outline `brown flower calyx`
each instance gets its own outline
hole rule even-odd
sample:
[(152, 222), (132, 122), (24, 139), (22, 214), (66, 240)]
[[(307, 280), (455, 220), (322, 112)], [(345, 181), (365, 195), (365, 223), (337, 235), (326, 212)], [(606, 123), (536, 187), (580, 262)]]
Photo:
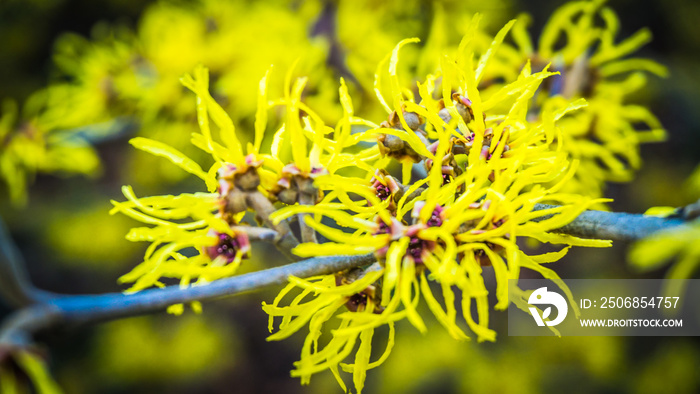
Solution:
[(391, 241), (385, 246), (376, 250), (374, 254), (380, 264), (384, 265), (390, 244), (404, 237), (408, 237), (409, 241), (405, 257), (410, 259), (415, 263), (416, 268), (423, 267), (423, 263), (425, 254), (433, 251), (436, 245), (435, 241), (421, 239), (418, 232), (432, 226), (422, 223), (418, 223), (410, 225), (403, 225), (397, 218), (392, 218), (391, 224), (387, 224), (378, 216), (375, 220), (377, 224), (377, 230), (373, 234), (378, 235), (387, 234), (391, 235)]
[(382, 156), (387, 156), (392, 157), (400, 161), (409, 160), (415, 163), (422, 161), (422, 156), (415, 151), (411, 146), (400, 138), (396, 136), (385, 134), (379, 134), (377, 137), (377, 141), (380, 152)]
[[(482, 145), (482, 149), (479, 157), (483, 160), (490, 160), (496, 152), (500, 151), (500, 156), (502, 157), (506, 156), (506, 153), (511, 149), (507, 143), (509, 139), (510, 135), (510, 126), (505, 126), (499, 140), (494, 141), (494, 133), (492, 128), (489, 128), (484, 131), (484, 137)], [(503, 144), (503, 148), (499, 149), (499, 145)]]
[[(425, 123), (425, 121), (422, 116), (414, 112), (409, 112), (405, 110), (405, 106), (402, 106), (402, 114), (405, 122), (409, 129), (415, 132), (419, 132), (425, 136), (426, 135), (424, 131), (419, 128)], [(389, 116), (387, 121), (381, 123), (380, 126), (384, 128), (391, 128), (399, 130), (404, 130), (404, 127), (402, 123), (399, 115), (397, 111), (393, 111)]]
[[(457, 177), (463, 173), (463, 169), (459, 165), (455, 157), (455, 153), (452, 153), (456, 143), (464, 142), (456, 138), (451, 138), (450, 145), (446, 155), (443, 156), (441, 165), (441, 169), (443, 181), (443, 185), (450, 183)], [(424, 162), (424, 167), (429, 174), (434, 165), (434, 161), (431, 159), (426, 159)], [(438, 141), (427, 148), (434, 154), (437, 152)], [(465, 190), (465, 185), (463, 184), (457, 188), (456, 193), (460, 194)]]
[[(433, 209), (429, 218), (424, 223), (425, 227), (441, 227), (445, 220), (445, 208), (440, 205), (436, 205)], [(411, 216), (413, 220), (413, 225), (421, 223), (419, 219), (421, 210), (425, 207), (425, 200), (416, 202), (412, 211)]]
[(308, 172), (301, 170), (296, 164), (292, 163), (283, 168), (281, 177), (277, 183), (277, 189), (271, 193), (276, 199), (286, 204), (291, 205), (296, 203), (313, 204), (320, 202), (323, 197), (323, 192), (314, 185), (314, 180), (320, 176), (327, 175), (328, 171), (322, 167), (314, 167)]
[(233, 215), (247, 210), (246, 193), (256, 191), (261, 182), (257, 170), (262, 165), (262, 161), (257, 160), (253, 154), (246, 156), (244, 165), (240, 166), (229, 163), (224, 164), (218, 171), (218, 191), (221, 198), (220, 215), (230, 224), (236, 224)]
[[(509, 142), (511, 126), (505, 126), (499, 140), (494, 142), (494, 132), (493, 128), (487, 128), (484, 132), (482, 143), (482, 148), (480, 154), (481, 159), (488, 160), (495, 154), (500, 144), (504, 144), (502, 149), (500, 151), (501, 157), (506, 157), (510, 147), (507, 142)], [(466, 154), (468, 155), (473, 145), (475, 138), (475, 132), (471, 132), (462, 138), (453, 137), (451, 140), (451, 147), (450, 152), (455, 155)]]
[[(362, 312), (366, 310), (367, 306), (371, 304), (373, 309), (372, 312), (378, 314), (382, 312), (384, 308), (380, 306), (381, 302), (381, 284), (377, 281), (356, 294), (349, 296), (346, 301), (345, 305), (348, 310), (352, 312)], [(336, 286), (348, 285), (362, 278), (370, 270), (381, 268), (373, 265), (365, 269), (359, 268), (355, 268), (336, 274), (335, 278)]]
[(425, 224), (419, 223), (406, 227), (405, 231), (405, 235), (409, 237), (409, 241), (406, 253), (406, 257), (412, 259), (417, 269), (424, 269), (424, 261), (425, 255), (433, 251), (436, 246), (436, 241), (426, 240), (419, 237), (419, 232), (429, 226)]
[(418, 201), (415, 204), (411, 214), (413, 224), (407, 228), (406, 234), (411, 237), (408, 244), (407, 255), (411, 257), (417, 266), (424, 266), (424, 255), (434, 250), (437, 244), (444, 245), (441, 241), (434, 241), (421, 239), (417, 234), (420, 230), (432, 227), (438, 227), (442, 226), (445, 220), (445, 212), (444, 207), (440, 205), (436, 205), (433, 209), (430, 216), (423, 222), (420, 218), (420, 214), (425, 206), (425, 201)]
[(425, 252), (433, 249), (435, 242), (433, 241), (427, 241), (420, 238), (416, 236), (410, 238), (407, 251), (406, 250), (407, 256), (411, 257), (416, 265), (424, 265), (424, 260), (423, 256)]
[[(422, 156), (415, 151), (410, 145), (397, 136), (386, 134), (378, 134), (377, 139), (378, 145), (382, 156), (389, 156), (401, 161), (406, 160), (410, 160), (416, 163), (422, 161)], [(420, 128), (424, 123), (424, 119), (416, 113), (412, 112), (408, 112), (404, 110), (403, 117), (409, 129), (406, 131), (397, 112), (393, 111), (389, 116), (388, 121), (381, 122), (380, 127), (387, 129), (405, 130), (406, 132), (414, 132), (423, 143), (427, 146), (429, 143), (427, 139), (427, 133)]]
[[(472, 107), (472, 103), (470, 99), (458, 93), (452, 93), (452, 101), (455, 109), (462, 119), (463, 119), (466, 125), (474, 119), (474, 115)], [(445, 104), (444, 99), (440, 99), (438, 102), (438, 106), (439, 110), (438, 115), (445, 123), (449, 124), (452, 120), (452, 116)]]

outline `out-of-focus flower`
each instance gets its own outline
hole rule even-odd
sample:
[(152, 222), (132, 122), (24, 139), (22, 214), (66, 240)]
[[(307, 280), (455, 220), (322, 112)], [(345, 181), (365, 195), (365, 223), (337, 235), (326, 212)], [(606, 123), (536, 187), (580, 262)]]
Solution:
[[(565, 117), (558, 123), (566, 137), (562, 139), (563, 148), (580, 161), (579, 169), (563, 190), (595, 197), (602, 197), (605, 182), (625, 182), (630, 180), (641, 164), (639, 149), (641, 143), (662, 141), (665, 137), (665, 131), (657, 119), (647, 107), (630, 103), (629, 97), (646, 85), (646, 72), (665, 77), (667, 72), (665, 67), (649, 59), (625, 58), (651, 39), (651, 33), (645, 28), (619, 43), (614, 42), (620, 22), (612, 9), (602, 5), (605, 1), (577, 1), (568, 3), (558, 8), (543, 29), (537, 48), (534, 47), (526, 30), (528, 17), (521, 17), (513, 29), (512, 35), (515, 46), (504, 44), (495, 55), (496, 65), (487, 69), (480, 86), (487, 88), (486, 95), (502, 82), (516, 77), (523, 66), (529, 62), (536, 71), (548, 64), (562, 75), (550, 79), (537, 95), (537, 107), (555, 109), (567, 106), (571, 99), (584, 98), (590, 105)], [(490, 40), (486, 34), (479, 39), (481, 48)], [(602, 25), (598, 25), (597, 18), (602, 19)], [(530, 116), (537, 119), (536, 112)]]
[(237, 327), (222, 321), (213, 316), (188, 314), (172, 319), (166, 324), (149, 317), (141, 317), (124, 321), (112, 322), (101, 327), (95, 334), (92, 351), (96, 360), (94, 378), (115, 384), (157, 382), (162, 387), (169, 383), (175, 385), (194, 379), (204, 379), (213, 377), (241, 361), (239, 349), (241, 348)]
[[(700, 267), (700, 245), (697, 241), (700, 237), (700, 199), (682, 208), (666, 207), (653, 207), (646, 210), (645, 215), (663, 217), (682, 218), (688, 221), (685, 225), (657, 232), (646, 238), (635, 243), (629, 251), (628, 260), (633, 267), (645, 272), (655, 270), (667, 264), (671, 265), (666, 274), (666, 278), (675, 280), (665, 282), (666, 286), (662, 291), (668, 296), (681, 296), (687, 284), (681, 279), (691, 279)], [(688, 195), (697, 197), (700, 193), (700, 167), (699, 165), (686, 181), (686, 190)]]
[[(644, 271), (656, 269), (674, 259), (678, 261), (673, 264), (667, 275), (667, 279), (690, 279), (700, 266), (700, 246), (697, 241), (700, 237), (700, 224), (690, 224), (683, 228), (665, 231), (654, 235), (644, 240), (640, 241), (631, 249), (629, 258), (632, 265)], [(667, 289), (668, 292), (676, 294), (678, 289)]]
[(57, 68), (56, 74), (62, 78), (45, 88), (45, 105), (39, 114), (50, 129), (71, 129), (107, 121), (134, 110), (134, 105), (124, 101), (122, 92), (134, 82), (128, 75), (138, 71), (139, 64), (134, 61), (137, 50), (132, 36), (127, 30), (117, 28), (110, 32), (106, 25), (98, 25), (94, 32), (95, 38), (91, 40), (72, 33), (63, 34), (56, 42), (54, 57)]
[[(256, 83), (271, 63), (286, 71), (296, 62), (296, 72), (301, 75), (314, 75), (304, 93), (304, 101), (314, 108), (325, 122), (338, 119), (343, 109), (337, 104), (336, 75), (350, 76), (350, 91), (357, 91), (356, 81), (368, 81), (367, 92), (371, 91), (372, 70), (382, 55), (402, 36), (421, 32), (431, 23), (407, 22), (406, 16), (418, 13), (423, 6), (420, 2), (389, 3), (378, 5), (345, 1), (335, 7), (316, 1), (297, 2), (282, 0), (260, 3), (202, 0), (186, 4), (161, 1), (147, 7), (135, 30), (114, 23), (100, 23), (94, 26), (90, 39), (70, 32), (55, 41), (53, 83), (38, 93), (43, 103), (35, 115), (40, 121), (31, 126), (47, 136), (55, 131), (80, 129), (81, 133), (94, 133), (96, 129), (105, 129), (112, 135), (137, 127), (140, 136), (165, 142), (196, 160), (205, 159), (204, 155), (189, 144), (188, 133), (175, 133), (170, 130), (190, 128), (195, 115), (186, 93), (177, 82), (178, 78), (199, 64), (206, 64), (212, 72), (212, 95), (231, 115), (235, 126), (248, 126), (252, 121), (257, 106), (247, 98), (256, 90)], [(87, 149), (73, 149), (88, 143), (64, 135), (51, 138), (51, 146), (71, 145), (70, 155), (52, 148), (53, 155), (42, 162), (44, 172), (63, 172), (96, 173), (98, 158)], [(17, 143), (4, 158), (3, 177), (10, 186), (12, 199), (20, 202), (24, 199), (25, 183), (36, 171), (36, 152), (44, 148)], [(130, 183), (153, 187), (182, 180), (184, 174), (150, 156), (132, 153), (128, 155), (126, 166)], [(448, 24), (439, 18), (460, 19), (464, 12), (487, 7), (470, 2), (445, 2), (428, 8), (436, 15), (433, 25), (441, 29)], [(283, 79), (274, 77), (267, 81), (274, 96), (279, 95), (283, 88)], [(506, 2), (500, 1), (487, 6), (493, 9), (503, 10)], [(134, 170), (142, 167), (157, 168), (158, 177), (155, 172)], [(339, 60), (334, 58), (336, 52), (346, 54)], [(372, 45), (365, 45), (368, 36), (372, 38)], [(21, 149), (23, 158), (19, 158), (15, 151)]]
[[(432, 70), (439, 61), (439, 53), (448, 47), (457, 45), (461, 37), (465, 34), (473, 13), (480, 12), (488, 15), (485, 24), (487, 28), (496, 27), (504, 22), (511, 2), (507, 0), (501, 0), (488, 2), (443, 0), (430, 2), (410, 1), (392, 1), (380, 2), (347, 0), (338, 2), (337, 16), (338, 22), (337, 30), (338, 40), (344, 51), (346, 65), (366, 92), (372, 91), (376, 66), (391, 50), (397, 42), (406, 37), (418, 37), (427, 42), (424, 48), (411, 48), (404, 55), (406, 63), (418, 66), (415, 74), (409, 73), (409, 68), (404, 66), (402, 84), (412, 83), (415, 76), (419, 80)], [(374, 110), (365, 115), (375, 115)]]
[[(682, 279), (691, 279), (700, 267), (700, 245), (698, 241), (700, 237), (700, 223), (696, 218), (695, 221), (689, 221), (686, 225), (658, 232), (634, 244), (629, 252), (628, 259), (633, 267), (645, 272), (655, 270), (667, 264), (671, 265), (666, 275), (666, 279), (676, 279), (665, 282), (665, 288), (661, 291), (668, 296), (682, 296), (684, 290), (687, 285)], [(655, 216), (667, 216), (678, 212), (678, 210), (665, 207), (658, 207), (662, 209), (652, 208), (646, 212)]]
[[(253, 121), (257, 106), (255, 102), (248, 99), (257, 89), (257, 82), (272, 63), (284, 71), (295, 66), (296, 73), (315, 76), (305, 92), (305, 101), (314, 104), (323, 120), (337, 119), (341, 113), (332, 69), (326, 67), (328, 43), (326, 37), (308, 34), (321, 9), (321, 3), (313, 1), (300, 4), (284, 1), (258, 3), (222, 2), (203, 0), (186, 5), (169, 2), (158, 2), (147, 9), (140, 21), (138, 31), (105, 24), (97, 25), (90, 40), (74, 34), (66, 34), (58, 40), (55, 53), (57, 82), (46, 88), (46, 105), (41, 115), (49, 129), (69, 129), (88, 126), (118, 118), (128, 118), (138, 123), (140, 136), (163, 141), (198, 160), (206, 157), (190, 145), (188, 133), (173, 133), (169, 130), (190, 128), (196, 115), (187, 91), (176, 81), (199, 64), (206, 64), (210, 70), (212, 95), (230, 115), (235, 126), (249, 126)], [(183, 174), (145, 155), (134, 155), (129, 166), (135, 168), (150, 167), (159, 169), (159, 177), (153, 176), (154, 172), (136, 171), (132, 180), (155, 187), (160, 183), (180, 180)], [(273, 76), (267, 81), (274, 96), (282, 95), (283, 77)], [(239, 137), (245, 143), (249, 136), (244, 134)]]
[(39, 92), (26, 103), (21, 115), (15, 101), (4, 101), (0, 115), (0, 177), (7, 187), (12, 203), (21, 205), (27, 202), (27, 179), (32, 178), (38, 173), (95, 175), (100, 169), (99, 159), (90, 144), (75, 130), (54, 130), (44, 122), (42, 117), (35, 115), (37, 106), (43, 102), (43, 92)]

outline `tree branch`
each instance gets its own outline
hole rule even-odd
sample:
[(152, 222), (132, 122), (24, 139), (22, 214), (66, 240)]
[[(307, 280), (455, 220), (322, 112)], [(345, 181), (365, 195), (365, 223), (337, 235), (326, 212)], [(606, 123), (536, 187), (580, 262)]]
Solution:
[(171, 305), (196, 301), (205, 301), (259, 289), (268, 286), (285, 284), (290, 276), (305, 278), (312, 276), (336, 273), (351, 268), (370, 264), (376, 261), (373, 254), (351, 256), (337, 256), (312, 258), (291, 264), (218, 280), (205, 285), (182, 288), (173, 285), (162, 289), (149, 289), (134, 294), (112, 293), (96, 295), (79, 295), (59, 297), (29, 307), (12, 314), (0, 331), (0, 343), (25, 343), (27, 335), (58, 324), (78, 324), (91, 323), (162, 311)]
[[(570, 223), (553, 231), (554, 232), (566, 234), (585, 238), (606, 239), (617, 241), (632, 241), (644, 238), (657, 231), (686, 224), (684, 220), (676, 218), (664, 218), (639, 214), (621, 213), (591, 210), (587, 210)], [(543, 204), (537, 204), (534, 209), (536, 211), (556, 208), (556, 206)], [(540, 221), (552, 216), (548, 215), (541, 218)]]
[[(312, 258), (299, 262), (215, 281), (203, 286), (194, 286), (186, 288), (171, 286), (161, 289), (150, 289), (133, 294), (111, 293), (98, 295), (50, 296), (46, 293), (38, 302), (11, 315), (0, 330), (0, 345), (6, 344), (14, 345), (28, 343), (35, 332), (57, 325), (85, 324), (162, 311), (171, 305), (199, 301), (205, 301), (255, 290), (268, 286), (286, 284), (290, 275), (302, 278), (335, 273), (352, 268), (370, 264), (376, 260), (373, 254), (355, 256), (336, 256)], [(634, 214), (599, 211), (585, 211), (576, 220), (554, 231), (581, 237), (630, 241), (642, 238), (660, 230), (685, 225), (685, 221), (675, 218), (663, 218)], [(6, 265), (6, 256), (16, 253), (10, 239), (4, 234), (0, 233), (2, 244), (2, 258), (1, 271), (12, 273), (9, 282), (19, 280), (14, 286), (21, 289), (30, 285), (18, 265)], [(557, 208), (551, 205), (537, 204), (535, 210)], [(548, 215), (539, 220), (552, 216)]]

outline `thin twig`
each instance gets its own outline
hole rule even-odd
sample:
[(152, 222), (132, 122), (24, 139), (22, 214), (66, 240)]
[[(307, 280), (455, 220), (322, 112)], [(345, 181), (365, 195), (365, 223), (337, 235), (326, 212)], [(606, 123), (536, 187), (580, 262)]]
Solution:
[(294, 261), (298, 260), (297, 256), (291, 253), (291, 250), (299, 244), (299, 242), (293, 233), (288, 223), (285, 221), (276, 224), (271, 221), (269, 217), (276, 210), (272, 204), (262, 193), (255, 191), (246, 194), (246, 201), (249, 207), (253, 209), (256, 213), (258, 218), (268, 227), (273, 229), (279, 234), (275, 241), (275, 246), (287, 257)]
[[(318, 243), (316, 235), (316, 231), (306, 223), (305, 218), (310, 215), (306, 213), (300, 213), (299, 216), (299, 223), (301, 234), (302, 242), (307, 243)], [(315, 205), (315, 196), (305, 193), (299, 193), (299, 203), (302, 205)]]
[(0, 300), (5, 300), (10, 306), (19, 307), (40, 301), (46, 298), (44, 292), (34, 288), (29, 279), (22, 256), (13, 240), (12, 240), (2, 219), (0, 217)]
[(231, 229), (236, 233), (245, 233), (251, 241), (258, 241), (274, 242), (279, 236), (277, 232), (271, 229), (264, 227), (242, 226), (231, 226)]
[(584, 93), (586, 85), (590, 83), (589, 78), (589, 60), (588, 53), (582, 53), (574, 62), (571, 67), (564, 71), (562, 77), (563, 78), (561, 95), (568, 99), (581, 94)]

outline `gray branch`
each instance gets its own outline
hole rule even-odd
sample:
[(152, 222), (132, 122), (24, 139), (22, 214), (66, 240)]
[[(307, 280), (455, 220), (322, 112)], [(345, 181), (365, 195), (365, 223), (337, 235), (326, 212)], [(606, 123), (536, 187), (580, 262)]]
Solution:
[[(199, 301), (206, 301), (259, 289), (264, 287), (285, 284), (290, 276), (305, 278), (312, 276), (336, 273), (348, 269), (370, 264), (376, 260), (372, 253), (358, 256), (338, 256), (313, 258), (290, 264), (215, 281), (206, 285), (183, 288), (172, 286), (161, 289), (151, 289), (132, 294), (112, 293), (97, 295), (77, 295), (67, 296), (43, 294), (40, 298), (19, 299), (23, 302), (36, 302), (11, 315), (0, 330), (0, 344), (20, 345), (31, 342), (31, 335), (38, 331), (59, 325), (85, 324), (162, 311), (171, 305)], [(687, 222), (677, 218), (661, 218), (634, 214), (597, 211), (585, 211), (576, 220), (554, 231), (581, 237), (630, 241), (645, 237), (657, 231), (683, 225)], [(7, 234), (0, 233), (2, 239), (2, 260), (0, 266), (4, 278), (11, 278), (7, 283), (17, 282), (3, 291), (3, 295), (30, 294), (25, 288), (31, 288), (18, 262), (20, 258)], [(549, 205), (538, 204), (534, 209), (541, 210), (556, 208)]]
[[(574, 221), (553, 231), (559, 233), (592, 239), (607, 239), (617, 241), (632, 241), (642, 239), (658, 231), (686, 224), (684, 220), (677, 218), (666, 218), (647, 216), (642, 214), (620, 213), (592, 210), (588, 210), (579, 215)], [(556, 208), (552, 205), (536, 204), (535, 211)], [(552, 217), (548, 215), (541, 219)]]
[(0, 343), (23, 344), (28, 343), (28, 334), (57, 325), (64, 324), (69, 325), (91, 323), (162, 311), (171, 305), (196, 301), (206, 301), (259, 289), (268, 286), (285, 284), (290, 276), (305, 278), (312, 276), (336, 273), (351, 268), (370, 264), (376, 261), (373, 254), (352, 256), (337, 256), (312, 258), (282, 266), (214, 281), (206, 285), (183, 288), (171, 286), (161, 289), (151, 289), (132, 294), (113, 293), (94, 295), (57, 296), (52, 299), (26, 308), (17, 312), (8, 319), (0, 330)]

